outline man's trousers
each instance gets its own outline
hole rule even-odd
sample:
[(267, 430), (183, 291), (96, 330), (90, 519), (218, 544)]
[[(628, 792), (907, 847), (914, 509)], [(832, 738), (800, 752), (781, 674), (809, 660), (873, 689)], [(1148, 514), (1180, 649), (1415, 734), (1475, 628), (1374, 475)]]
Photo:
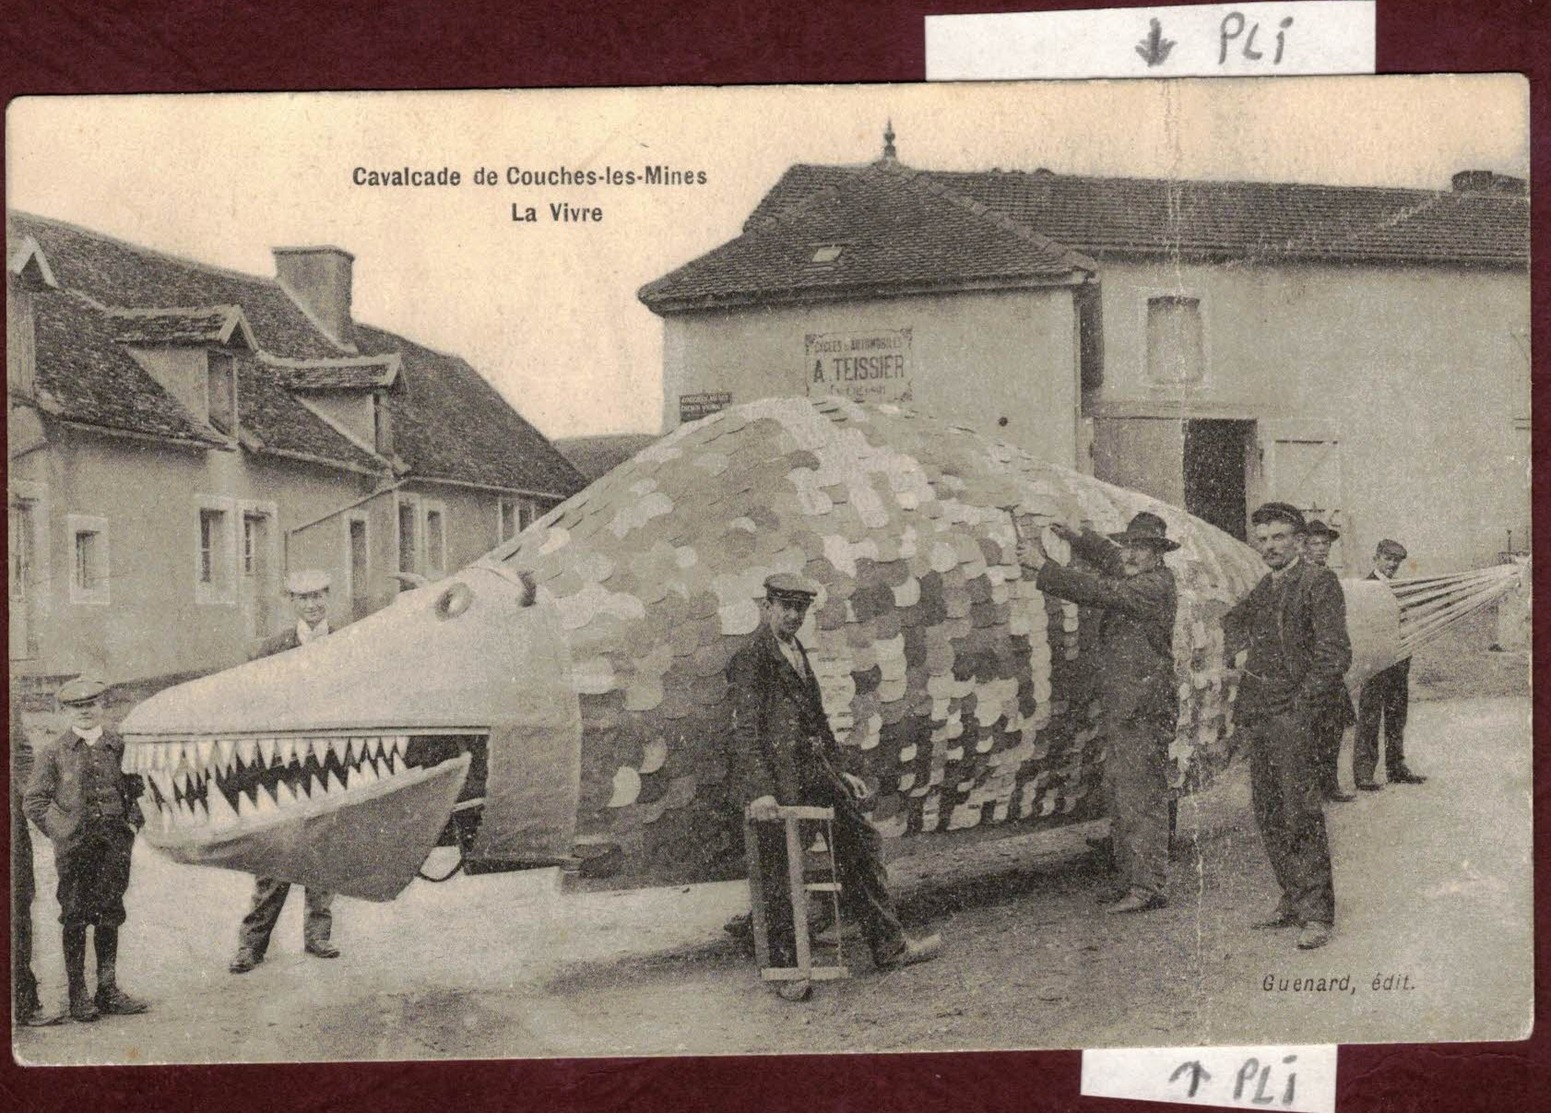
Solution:
[[(806, 788), (804, 806), (829, 807), (835, 811), (831, 828), (834, 858), (846, 910), (858, 919), (875, 961), (885, 962), (905, 949), (905, 937), (889, 893), (880, 837), (844, 785), (830, 786), (827, 779), (823, 785)], [(795, 937), (792, 906), (789, 899), (786, 851), (781, 826), (759, 823), (759, 846), (771, 965), (788, 966), (795, 964)], [(803, 828), (805, 848), (811, 840), (807, 826)], [(796, 916), (806, 919), (806, 911)]]
[(1106, 719), (1107, 747), (1104, 776), (1111, 827), (1112, 848), (1120, 883), (1130, 889), (1161, 896), (1165, 894), (1169, 849), (1169, 792), (1167, 770), (1167, 745), (1145, 721), (1138, 719)]
[(1247, 727), (1253, 809), (1263, 843), (1281, 893), (1278, 909), (1303, 924), (1313, 921), (1334, 924), (1335, 907), (1332, 871), (1324, 816), (1320, 766), (1310, 713), (1293, 710), (1264, 717)]
[[(263, 958), (291, 887), (290, 883), (267, 877), (257, 877), (250, 911), (243, 919), (240, 931), (240, 946), (259, 959)], [(329, 943), (332, 925), (331, 907), (334, 893), (309, 887), (305, 889), (304, 942), (310, 947)]]
[(1408, 711), (1410, 658), (1407, 658), (1375, 674), (1363, 684), (1359, 699), (1353, 768), (1355, 780), (1361, 783), (1373, 783), (1379, 755), (1379, 739), (1381, 723), (1383, 727), (1386, 747), (1385, 765), (1387, 774), (1392, 776), (1406, 770), (1404, 751), (1404, 734)]

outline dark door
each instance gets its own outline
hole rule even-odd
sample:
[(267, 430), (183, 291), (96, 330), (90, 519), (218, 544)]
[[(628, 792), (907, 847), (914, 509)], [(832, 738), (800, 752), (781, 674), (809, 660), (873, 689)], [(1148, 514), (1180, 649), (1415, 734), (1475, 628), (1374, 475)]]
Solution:
[(1254, 444), (1252, 420), (1193, 419), (1185, 423), (1183, 462), (1185, 510), (1242, 541), (1247, 539), (1247, 455)]

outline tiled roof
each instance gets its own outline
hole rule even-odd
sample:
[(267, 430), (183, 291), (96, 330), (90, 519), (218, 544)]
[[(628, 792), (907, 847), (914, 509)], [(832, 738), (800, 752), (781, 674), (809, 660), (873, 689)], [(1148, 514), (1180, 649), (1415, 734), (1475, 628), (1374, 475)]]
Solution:
[(412, 464), (412, 474), (429, 478), (452, 479), (555, 496), (570, 496), (586, 485), (578, 471), (480, 375), (460, 357), (442, 354), (359, 322), (355, 330), (363, 345), (379, 350), (393, 344), (402, 359), (397, 385), (387, 396), (392, 421), (395, 453)]
[(276, 365), (277, 372), (283, 373), (290, 390), (299, 392), (316, 391), (365, 390), (389, 387), (395, 380), (399, 370), (399, 359), (397, 353), (377, 358), (319, 361), (296, 364)]
[(75, 290), (105, 306), (128, 308), (165, 308), (240, 305), (262, 350), (277, 356), (299, 358), (349, 355), (318, 329), (272, 278), (249, 276), (174, 257), (61, 222), (13, 211), (8, 214), (8, 239), (30, 236), (39, 244), (61, 287)]
[(118, 341), (130, 344), (163, 345), (208, 344), (225, 342), (239, 310), (231, 305), (190, 309), (118, 310), (110, 313), (119, 326)]
[[(1522, 267), (1528, 262), (1529, 212), (1525, 195), (1493, 190), (1428, 190), (1300, 184), (1073, 176), (1041, 171), (922, 172), (932, 179), (1016, 222), (1091, 255), (1180, 255), (1225, 259), (1479, 264)], [(812, 198), (864, 172), (858, 167), (797, 165), (790, 168), (754, 211), (745, 227), (793, 212)]]
[(241, 427), (260, 441), (259, 451), (275, 451), (328, 461), (376, 472), (386, 472), (389, 467), (383, 459), (359, 446), (300, 403), (288, 392), (276, 368), (260, 356), (244, 353), (238, 357), (238, 404)]
[(35, 392), (41, 411), (51, 416), (117, 431), (220, 445), (227, 442), (217, 431), (195, 420), (116, 342), (121, 322), (78, 294), (64, 290), (41, 290), (32, 295), (36, 363)]
[[(209, 344), (221, 340), (234, 325), (256, 344), (257, 352), (238, 350), (239, 416), (245, 446), (254, 453), (279, 452), (383, 472), (406, 466), (410, 476), (567, 497), (585, 485), (582, 476), (469, 365), (382, 330), (355, 324), (358, 355), (344, 351), (321, 332), (272, 279), (246, 276), (159, 253), (51, 219), (13, 212), (7, 214), (7, 237), (13, 245), (29, 237), (38, 244), (58, 287), (34, 292), (39, 405), (59, 418), (145, 435), (230, 444), (188, 411), (130, 356), (126, 345)], [(346, 438), (305, 405), (295, 392), (388, 388), (397, 463), (391, 463)]]
[(572, 462), (590, 484), (661, 437), (655, 434), (631, 433), (610, 435), (586, 436), (558, 439), (553, 442), (556, 448)]
[(1096, 263), (1035, 230), (1015, 223), (919, 172), (890, 163), (879, 163), (841, 175), (805, 196), (750, 219), (742, 235), (642, 288), (639, 294), (645, 305), (660, 313), (772, 301), (796, 302), (950, 289), (1071, 283), (1096, 270)]

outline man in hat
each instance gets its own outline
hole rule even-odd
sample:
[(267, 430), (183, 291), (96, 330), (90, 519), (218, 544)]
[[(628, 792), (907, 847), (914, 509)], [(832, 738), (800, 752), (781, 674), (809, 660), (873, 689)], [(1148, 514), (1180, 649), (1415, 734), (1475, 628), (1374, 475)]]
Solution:
[(1071, 568), (1049, 559), (1038, 536), (1020, 541), (1019, 560), (1026, 574), (1033, 571), (1038, 589), (1057, 598), (1103, 609), (1098, 647), (1102, 732), (1107, 742), (1104, 774), (1111, 821), (1112, 848), (1120, 887), (1104, 896), (1111, 914), (1138, 912), (1165, 906), (1169, 839), (1168, 744), (1175, 735), (1178, 712), (1172, 645), (1177, 603), (1175, 578), (1162, 556), (1179, 545), (1167, 538), (1165, 521), (1149, 512), (1133, 516), (1125, 531), (1104, 537), (1091, 530), (1075, 531), (1061, 524), (1051, 529), (1071, 544), (1073, 554), (1094, 564), (1098, 573)]
[[(1410, 658), (1408, 657), (1370, 677), (1361, 688), (1358, 704), (1353, 766), (1356, 785), (1362, 791), (1377, 791), (1381, 787), (1374, 780), (1380, 749), (1379, 740), (1381, 723), (1384, 731), (1387, 775), (1389, 783), (1422, 784), (1427, 778), (1411, 771), (1405, 762), (1403, 737), (1408, 711)], [(1394, 577), (1407, 554), (1405, 547), (1391, 539), (1381, 539), (1376, 548), (1373, 569), (1367, 578), (1387, 583)]]
[(1301, 559), (1306, 523), (1299, 509), (1278, 501), (1257, 507), (1251, 518), (1255, 546), (1271, 571), (1223, 618), (1229, 660), (1248, 650), (1234, 712), (1249, 751), (1252, 803), (1259, 830), (1281, 893), (1276, 909), (1254, 926), (1264, 928), (1299, 926), (1298, 948), (1311, 950), (1328, 944), (1333, 933), (1335, 909), (1332, 871), (1323, 811), (1322, 783), (1314, 727), (1351, 662), (1344, 596), (1334, 572)]
[[(150, 1005), (126, 993), (117, 985), (116, 970), (119, 930), (126, 917), (123, 899), (128, 886), (135, 833), (145, 823), (138, 800), (143, 790), (140, 778), (122, 772), (123, 739), (102, 724), (104, 682), (84, 675), (65, 683), (56, 697), (72, 727), (38, 752), (24, 797), (25, 814), (54, 844), (70, 1017), (84, 1024), (109, 1014), (128, 1015), (146, 1012)], [(87, 929), (92, 928), (98, 978), (94, 997), (88, 990), (85, 973)]]
[[(330, 578), (325, 570), (297, 570), (288, 575), (286, 586), (297, 620), (293, 626), (266, 640), (252, 658), (257, 659), (287, 651), (326, 637), (331, 631), (327, 615)], [(242, 921), (239, 936), (239, 950), (228, 968), (233, 974), (247, 973), (263, 961), (273, 932), (288, 896), (291, 883), (258, 875), (249, 912)], [(338, 958), (341, 952), (331, 942), (333, 892), (307, 886), (304, 898), (304, 949), (310, 955), (325, 959)]]
[[(843, 752), (827, 721), (817, 680), (797, 634), (819, 587), (799, 575), (775, 574), (765, 579), (759, 629), (730, 659), (726, 672), (731, 694), (730, 771), (738, 797), (756, 823), (776, 821), (776, 806), (820, 806), (833, 809), (833, 851), (843, 893), (858, 917), (877, 967), (891, 969), (926, 961), (941, 953), (940, 936), (912, 941), (905, 936), (889, 894), (880, 837), (857, 803), (869, 795), (865, 781), (845, 770)], [(794, 916), (782, 885), (787, 878), (783, 842), (761, 841), (772, 965), (795, 965)], [(806, 982), (793, 982), (777, 989), (784, 999), (805, 1000), (810, 991)]]
[[(1347, 728), (1355, 723), (1356, 715), (1350, 694), (1343, 681), (1332, 693), (1316, 724), (1315, 733), (1317, 752), (1320, 761), (1323, 795), (1327, 801), (1348, 802), (1355, 800), (1356, 796), (1342, 791), (1339, 776), (1339, 758), (1342, 741)], [(1318, 519), (1308, 520), (1303, 546), (1303, 559), (1314, 566), (1327, 567), (1332, 544), (1340, 538), (1340, 532)]]

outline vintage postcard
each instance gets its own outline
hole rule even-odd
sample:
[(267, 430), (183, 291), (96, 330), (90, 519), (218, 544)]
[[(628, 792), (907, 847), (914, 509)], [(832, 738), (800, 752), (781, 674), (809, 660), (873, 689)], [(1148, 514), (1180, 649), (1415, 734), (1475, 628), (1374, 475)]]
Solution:
[(5, 160), (15, 1057), (24, 1064), (198, 1063), (1504, 1040), (1527, 1035), (1532, 1014), (1528, 89), (1516, 75), (889, 86), (33, 98), (10, 105)]

